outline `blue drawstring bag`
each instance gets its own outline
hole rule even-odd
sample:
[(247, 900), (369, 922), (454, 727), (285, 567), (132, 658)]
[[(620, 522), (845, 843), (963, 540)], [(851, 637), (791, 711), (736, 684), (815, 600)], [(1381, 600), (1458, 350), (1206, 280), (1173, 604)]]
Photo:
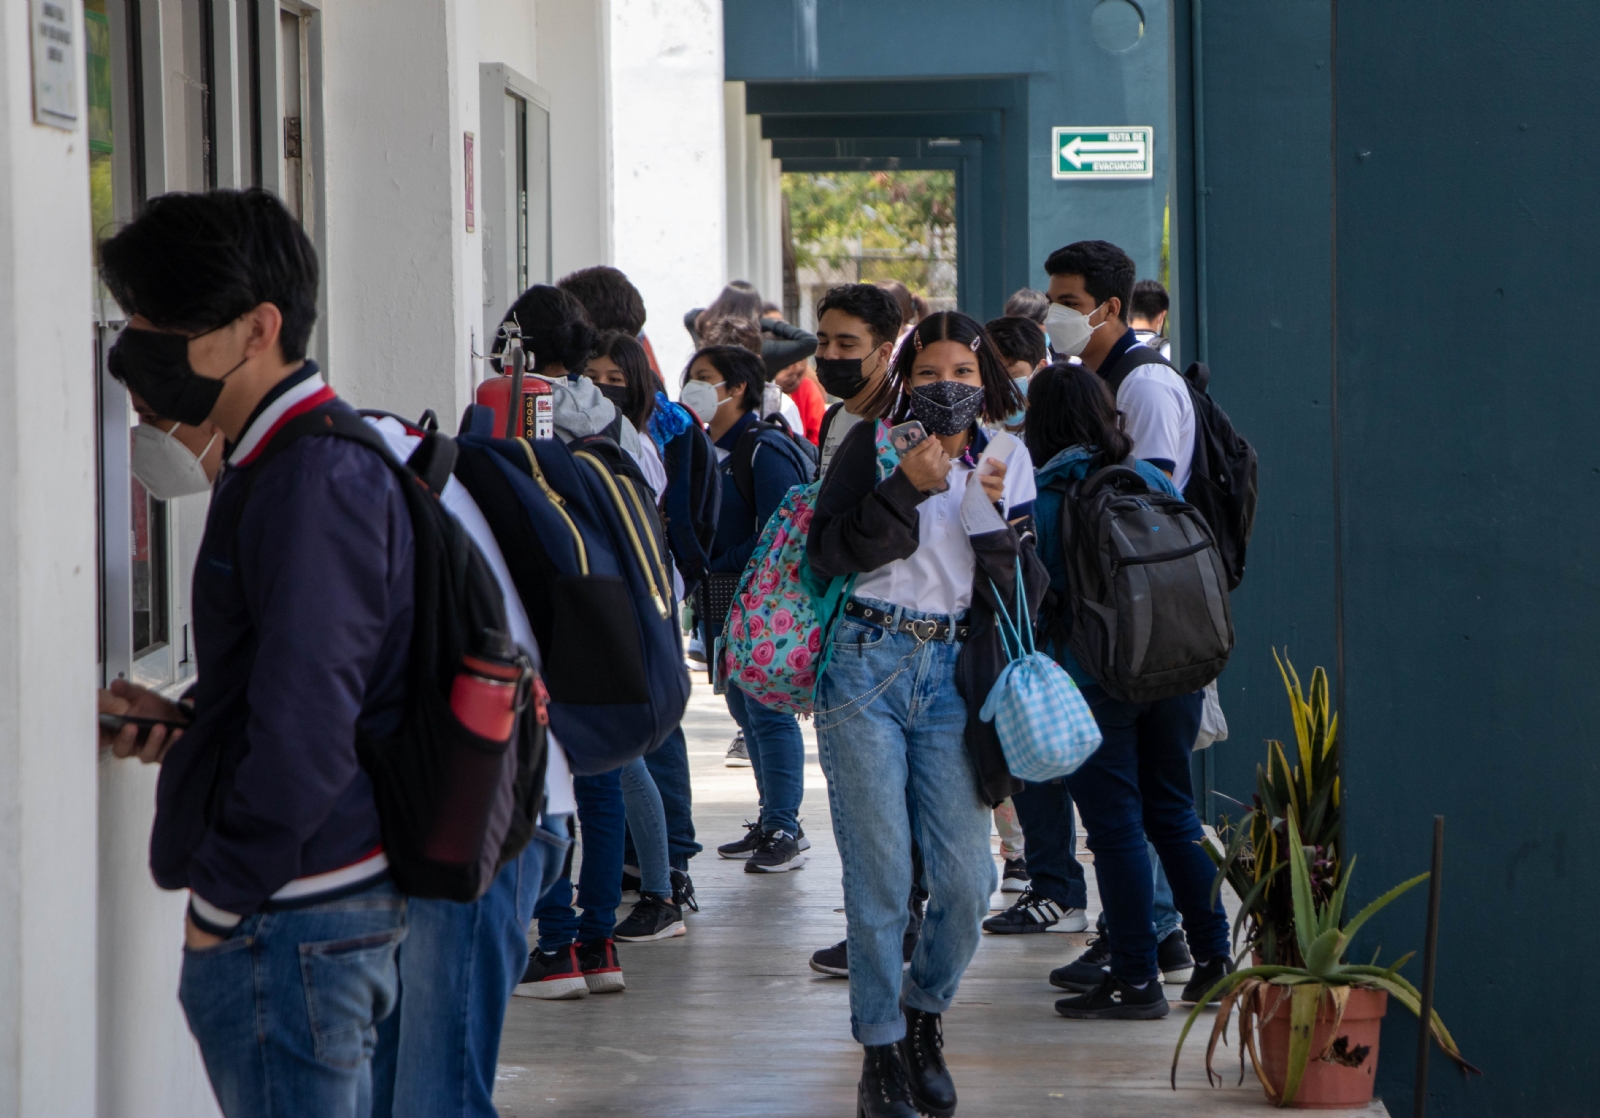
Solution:
[(999, 589), (994, 587), (1003, 649), (1010, 660), (995, 682), (980, 711), (980, 719), (994, 723), (1009, 770), (1015, 776), (1029, 782), (1046, 782), (1076, 772), (1102, 743), (1102, 735), (1089, 706), (1070, 675), (1050, 657), (1036, 650), (1020, 561), (1016, 578), (1017, 593), (1015, 622), (1000, 601)]

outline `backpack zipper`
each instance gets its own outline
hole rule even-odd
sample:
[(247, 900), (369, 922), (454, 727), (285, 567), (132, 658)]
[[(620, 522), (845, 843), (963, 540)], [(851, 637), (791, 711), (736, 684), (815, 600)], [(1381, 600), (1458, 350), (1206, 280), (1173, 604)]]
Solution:
[(1184, 548), (1148, 556), (1137, 556), (1129, 558), (1114, 560), (1112, 564), (1113, 572), (1122, 566), (1150, 564), (1171, 561), (1192, 555), (1213, 546), (1212, 540), (1203, 540), (1197, 543)]
[[(647, 530), (645, 534), (650, 546), (650, 551), (655, 560), (657, 572), (663, 592), (671, 585), (670, 580), (655, 534)], [(632, 479), (624, 477), (619, 480), (634, 505), (638, 516), (638, 523), (642, 526), (648, 528), (649, 522), (642, 500)]]
[(544, 475), (530, 444), (524, 437), (516, 440), (522, 446), (528, 459), (533, 479), (541, 489), (566, 523), (572, 534), (577, 552), (581, 574), (587, 576), (589, 572), (586, 549), (581, 533), (572, 519), (565, 509), (565, 499), (551, 487)]
[(608, 469), (594, 456), (588, 452), (580, 451), (574, 456), (587, 462), (594, 469), (610, 492), (613, 500), (625, 524), (640, 566), (645, 574), (653, 601), (662, 619), (670, 619), (671, 613), (658, 586), (655, 574), (651, 567), (634, 522), (615, 480)]

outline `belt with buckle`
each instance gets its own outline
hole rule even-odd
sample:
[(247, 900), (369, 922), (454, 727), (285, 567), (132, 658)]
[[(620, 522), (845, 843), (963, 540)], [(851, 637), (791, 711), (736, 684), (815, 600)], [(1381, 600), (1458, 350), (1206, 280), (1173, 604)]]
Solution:
[[(844, 610), (846, 615), (911, 635), (921, 641), (944, 641), (950, 638), (951, 624), (947, 621), (901, 617), (897, 625), (893, 623), (893, 613), (868, 606), (852, 598), (845, 603)], [(961, 641), (969, 638), (970, 624), (958, 622), (955, 626), (955, 639)]]

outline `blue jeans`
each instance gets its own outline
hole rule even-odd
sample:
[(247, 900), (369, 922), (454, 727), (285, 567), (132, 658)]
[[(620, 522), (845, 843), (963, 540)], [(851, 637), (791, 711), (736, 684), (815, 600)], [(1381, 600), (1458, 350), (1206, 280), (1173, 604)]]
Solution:
[(692, 797), (685, 739), (681, 726), (672, 731), (662, 745), (647, 755), (645, 760), (661, 797), (667, 824), (669, 861), (672, 868), (687, 872), (689, 860), (703, 849), (696, 839), (692, 813)]
[(229, 1118), (287, 1118), (309, 1114), (326, 1118), (367, 1118), (372, 1100), (372, 1061), (378, 1023), (390, 1013), (398, 995), (397, 951), (407, 929), (407, 902), (387, 879), (363, 891), (328, 902), (247, 916), (221, 944), (197, 950), (184, 948), (179, 997), (222, 1112)]
[(1148, 850), (1153, 846), (1166, 872), (1192, 955), (1200, 963), (1228, 953), (1228, 927), (1222, 904), (1210, 899), (1216, 868), (1198, 844), (1204, 835), (1194, 808), (1189, 762), (1202, 708), (1202, 692), (1140, 705), (1113, 700), (1098, 684), (1081, 688), (1103, 733), (1103, 744), (1078, 771), (1065, 779), (1085, 824), (1088, 846), (1093, 852), (1112, 954), (1111, 971), (1118, 977), (1138, 984), (1156, 975), (1156, 930), (1153, 921), (1153, 875)]
[(373, 1118), (497, 1118), (492, 1100), (502, 1027), (510, 994), (523, 973), (527, 959), (527, 931), (535, 905), (546, 884), (561, 872), (569, 844), (566, 816), (545, 820), (521, 855), (503, 867), (483, 897), (470, 904), (421, 899), (410, 899), (407, 937), (399, 953), (400, 989), (398, 1009), (379, 1025), (377, 1049), (373, 1057)]
[(662, 798), (644, 759), (637, 759), (619, 770), (629, 834), (635, 846), (637, 864), (640, 870), (642, 890), (670, 898), (672, 894), (668, 857), (667, 826)]
[[(817, 687), (819, 757), (827, 779), (835, 836), (843, 867), (853, 1036), (864, 1045), (890, 1044), (905, 1035), (902, 1004), (928, 1012), (945, 1012), (980, 941), (980, 926), (997, 879), (989, 844), (990, 806), (980, 798), (977, 776), (964, 739), (967, 710), (954, 681), (959, 642), (926, 642), (845, 616), (832, 634), (832, 658)], [(920, 849), (929, 904), (909, 970), (902, 977), (902, 936), (907, 926), (914, 837)], [(923, 618), (933, 616), (903, 609), (902, 615)]]
[(777, 711), (748, 696), (730, 680), (725, 697), (730, 713), (743, 732), (760, 798), (760, 823), (764, 831), (783, 830), (792, 835), (798, 834), (798, 812), (803, 796), (805, 749), (796, 715)]
[(550, 953), (573, 942), (609, 938), (615, 925), (615, 912), (621, 901), (621, 879), (625, 822), (625, 811), (619, 772), (615, 770), (596, 776), (574, 776), (574, 789), (582, 846), (582, 861), (575, 904), (583, 910), (581, 917), (575, 909), (570, 870), (570, 851), (561, 875), (540, 899), (533, 914), (539, 925), (539, 949)]

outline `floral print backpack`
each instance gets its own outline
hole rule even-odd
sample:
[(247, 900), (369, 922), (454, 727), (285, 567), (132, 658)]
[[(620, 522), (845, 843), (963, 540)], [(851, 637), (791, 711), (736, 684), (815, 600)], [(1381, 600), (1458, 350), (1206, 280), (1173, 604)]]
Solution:
[[(825, 581), (813, 573), (806, 559), (807, 537), (821, 485), (821, 481), (791, 488), (768, 522), (744, 570), (718, 644), (724, 677), (737, 683), (746, 694), (778, 712), (811, 714), (816, 682), (825, 665), (829, 635), (854, 582), (854, 575)], [(879, 420), (875, 433), (879, 480), (889, 477), (899, 461), (888, 439), (889, 424)]]

